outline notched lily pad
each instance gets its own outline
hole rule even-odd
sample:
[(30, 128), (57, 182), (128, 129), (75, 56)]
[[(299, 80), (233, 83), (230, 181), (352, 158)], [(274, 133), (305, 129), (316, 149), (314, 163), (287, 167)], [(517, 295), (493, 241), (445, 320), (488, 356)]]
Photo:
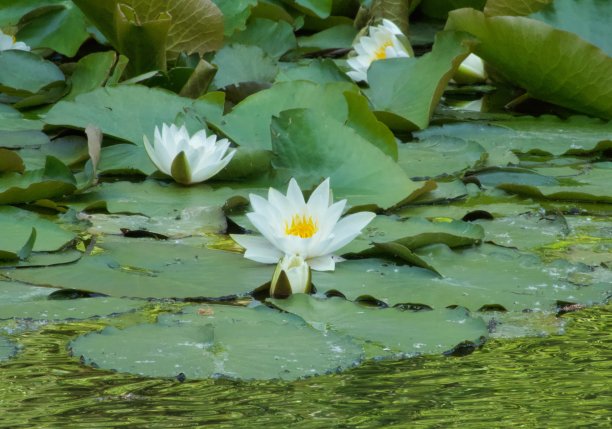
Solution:
[(325, 334), (313, 329), (298, 317), (262, 307), (250, 308), (215, 305), (208, 305), (199, 307), (189, 307), (181, 314), (161, 316), (157, 323), (138, 325), (122, 330), (107, 328), (100, 332), (82, 336), (69, 345), (74, 356), (82, 356), (85, 363), (99, 368), (155, 377), (175, 377), (182, 373), (187, 379), (228, 377), (234, 379), (277, 379), (292, 380), (310, 376), (335, 372), (355, 365), (361, 361), (364, 350), (347, 336), (330, 332)]

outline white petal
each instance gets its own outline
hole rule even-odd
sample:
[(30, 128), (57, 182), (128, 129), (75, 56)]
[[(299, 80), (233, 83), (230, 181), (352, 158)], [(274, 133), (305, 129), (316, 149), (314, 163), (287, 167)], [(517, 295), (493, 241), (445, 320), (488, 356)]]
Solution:
[(303, 208), (305, 203), (302, 192), (297, 182), (294, 178), (291, 178), (288, 187), (287, 193), (287, 197), (291, 204), (297, 209)]
[(346, 245), (360, 234), (362, 229), (375, 218), (375, 213), (369, 212), (362, 212), (354, 214), (345, 217), (338, 222), (333, 232), (334, 236), (334, 240), (332, 242), (325, 250), (326, 252), (331, 253)]
[(327, 209), (329, 200), (330, 179), (327, 178), (313, 191), (309, 198), (307, 205), (310, 214), (317, 213), (323, 213)]
[(231, 238), (238, 243), (238, 244), (246, 249), (244, 256), (246, 258), (257, 262), (266, 263), (276, 263), (284, 254), (270, 244), (267, 240), (262, 237), (257, 236), (230, 234)]
[(332, 255), (324, 255), (326, 256), (321, 256), (313, 258), (307, 259), (307, 262), (312, 269), (318, 271), (333, 271), (335, 268), (335, 263), (334, 259)]

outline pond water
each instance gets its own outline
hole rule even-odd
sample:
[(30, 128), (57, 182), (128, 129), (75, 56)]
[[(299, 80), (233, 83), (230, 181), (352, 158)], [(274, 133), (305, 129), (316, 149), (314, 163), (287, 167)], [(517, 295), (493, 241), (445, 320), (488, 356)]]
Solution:
[(240, 382), (223, 379), (201, 381), (150, 379), (109, 372), (84, 366), (67, 352), (68, 341), (85, 332), (98, 329), (109, 323), (105, 320), (54, 324), (37, 327), (4, 322), (3, 329), (12, 332), (20, 347), (19, 355), (0, 364), (0, 427), (21, 428), (69, 427), (74, 428), (112, 427), (225, 427), (229, 428), (278, 427), (321, 428), (433, 427), (609, 427), (612, 423), (611, 398), (612, 354), (612, 304), (560, 316), (562, 334), (518, 339), (492, 339), (471, 355), (460, 357), (429, 356), (397, 361), (371, 362), (343, 373), (309, 378), (293, 382)]

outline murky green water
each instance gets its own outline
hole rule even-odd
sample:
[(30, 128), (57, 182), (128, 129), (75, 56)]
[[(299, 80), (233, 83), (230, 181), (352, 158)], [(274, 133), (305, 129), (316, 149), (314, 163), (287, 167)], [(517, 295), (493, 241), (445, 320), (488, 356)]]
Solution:
[(610, 427), (612, 421), (612, 304), (560, 316), (565, 323), (564, 334), (545, 337), (490, 341), (480, 350), (466, 357), (425, 357), (401, 361), (373, 362), (340, 374), (312, 378), (295, 382), (239, 382), (226, 380), (186, 381), (147, 379), (108, 372), (85, 367), (67, 353), (67, 342), (84, 331), (101, 328), (105, 322), (75, 322), (45, 326), (40, 329), (21, 332), (17, 337), (22, 351), (16, 357), (0, 365), (0, 427), (20, 428), (175, 427), (288, 427), (311, 428), (496, 427)]

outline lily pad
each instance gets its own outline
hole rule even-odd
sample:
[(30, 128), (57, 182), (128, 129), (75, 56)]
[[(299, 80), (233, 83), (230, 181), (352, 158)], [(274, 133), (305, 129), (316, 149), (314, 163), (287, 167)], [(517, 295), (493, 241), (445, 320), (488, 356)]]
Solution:
[(154, 377), (175, 377), (181, 373), (188, 379), (225, 377), (235, 379), (276, 379), (291, 380), (320, 374), (331, 373), (356, 365), (362, 358), (363, 350), (347, 336), (333, 333), (323, 334), (313, 329), (298, 317), (269, 309), (265, 307), (249, 308), (215, 305), (209, 305), (202, 307), (187, 307), (184, 314), (161, 316), (157, 323), (132, 326), (126, 329), (106, 328), (102, 332), (85, 335), (72, 342), (69, 347), (74, 355), (83, 357), (84, 361), (99, 368)]
[[(319, 292), (338, 291), (351, 300), (372, 297), (389, 305), (404, 304), (415, 304), (438, 308), (457, 305), (468, 308), (473, 311), (500, 306), (509, 311), (538, 310), (552, 311), (558, 301), (589, 305), (597, 304), (605, 301), (610, 292), (610, 281), (601, 281), (585, 266), (575, 265), (559, 260), (547, 265), (537, 256), (502, 247), (485, 244), (480, 246), (453, 251), (445, 245), (434, 245), (415, 250), (415, 254), (427, 262), (436, 266), (442, 277), (422, 268), (398, 265), (377, 259), (351, 260), (338, 264), (335, 273), (313, 272), (313, 283)], [(577, 285), (570, 282), (567, 277), (576, 272), (582, 273), (584, 283)]]
[(191, 113), (206, 120), (218, 120), (223, 110), (223, 100), (217, 100), (212, 98), (196, 100), (182, 97), (168, 91), (136, 85), (119, 85), (121, 86), (100, 88), (91, 92), (77, 96), (74, 101), (61, 101), (54, 105), (44, 119), (47, 124), (84, 128), (91, 124), (97, 126), (104, 134), (126, 140), (138, 145), (143, 146), (143, 135), (148, 135), (151, 140), (156, 126), (160, 127), (164, 123), (174, 123), (180, 114)]
[(256, 18), (249, 20), (248, 24), (245, 30), (234, 34), (229, 41), (245, 45), (257, 46), (273, 58), (278, 58), (288, 51), (296, 47), (297, 44), (292, 25), (284, 21), (275, 21), (267, 19)]
[(14, 95), (23, 96), (35, 94), (52, 84), (64, 82), (65, 78), (63, 73), (54, 63), (50, 62), (31, 52), (18, 50), (6, 50), (0, 52), (0, 90), (9, 94)]
[(267, 90), (261, 91), (248, 97), (240, 103), (228, 114), (223, 117), (219, 123), (212, 123), (232, 140), (242, 146), (250, 148), (271, 150), (272, 146), (270, 134), (270, 126), (273, 116), (277, 116), (281, 111), (296, 108), (311, 108), (320, 109), (323, 105), (327, 113), (338, 120), (342, 121), (346, 119), (348, 110), (344, 96), (345, 91), (357, 91), (357, 87), (350, 83), (334, 83), (322, 85), (304, 81), (277, 83)]
[(0, 250), (6, 250), (8, 245), (9, 248), (20, 248), (28, 239), (31, 234), (32, 228), (36, 228), (36, 240), (34, 244), (33, 251), (56, 251), (64, 247), (75, 238), (75, 234), (63, 229), (55, 223), (50, 220), (45, 219), (35, 213), (9, 206), (0, 206), (0, 228), (3, 232), (0, 238)]
[(7, 277), (32, 284), (84, 290), (118, 297), (167, 298), (205, 297), (216, 298), (233, 295), (244, 295), (271, 279), (273, 267), (257, 264), (246, 260), (240, 254), (208, 249), (205, 240), (186, 240), (158, 241), (146, 238), (132, 239), (108, 236), (96, 244), (102, 252), (83, 257), (77, 264), (44, 268), (33, 268), (3, 272)]
[(249, 18), (251, 12), (251, 8), (257, 4), (257, 0), (212, 0), (219, 8), (223, 15), (224, 29), (224, 36), (231, 36), (236, 31), (245, 29), (247, 19)]
[(486, 325), (481, 319), (472, 317), (464, 309), (425, 311), (419, 312), (403, 311), (393, 308), (384, 309), (364, 306), (336, 297), (327, 299), (319, 299), (303, 294), (296, 294), (285, 300), (272, 299), (271, 302), (283, 310), (298, 315), (313, 327), (327, 333), (337, 333), (348, 335), (368, 345), (368, 358), (396, 356), (411, 356), (423, 354), (436, 354), (447, 352), (460, 343), (469, 342), (479, 345), (487, 335)]
[[(566, 32), (530, 18), (503, 16), (487, 17), (481, 12), (468, 8), (452, 11), (445, 28), (469, 32), (482, 42), (474, 47), (474, 52), (484, 60), (507, 80), (527, 90), (529, 96), (568, 108), (606, 119), (612, 119), (612, 58), (600, 49), (582, 39), (578, 35)], [(558, 52), (564, 52), (563, 61), (559, 61)]]
[(576, 175), (551, 183), (501, 183), (496, 186), (506, 191), (537, 198), (561, 200), (586, 201), (608, 203), (612, 203), (612, 196), (609, 191), (609, 187), (610, 177), (612, 173), (612, 162), (602, 162), (593, 165), (592, 168), (586, 170), (581, 173), (576, 172)]
[(49, 321), (79, 319), (87, 319), (99, 316), (106, 316), (131, 311), (144, 305), (143, 301), (103, 297), (70, 299), (62, 300), (50, 298), (50, 294), (56, 289), (35, 287), (22, 284), (0, 281), (0, 304), (0, 320), (13, 319), (17, 318)]
[(373, 62), (368, 71), (368, 81), (370, 88), (364, 92), (373, 104), (376, 115), (392, 129), (412, 130), (426, 128), (433, 112), (441, 97), (444, 89), (462, 60), (469, 54), (472, 42), (459, 33), (449, 32), (443, 32), (438, 34), (432, 51), (419, 58), (396, 58)]
[(330, 177), (336, 198), (348, 198), (351, 205), (376, 205), (385, 208), (400, 204), (424, 192), (428, 185), (412, 182), (393, 160), (350, 128), (322, 113), (309, 109), (296, 109), (283, 112), (272, 123), (272, 132), (274, 152), (279, 156), (274, 163), (276, 167), (288, 170), (305, 188), (318, 184), (322, 178)]
[(278, 71), (276, 60), (268, 55), (260, 48), (256, 46), (249, 46), (237, 44), (227, 45), (217, 52), (212, 62), (219, 69), (212, 81), (212, 86), (217, 89), (232, 85), (238, 85), (249, 82), (262, 83), (271, 83), (274, 79)]

